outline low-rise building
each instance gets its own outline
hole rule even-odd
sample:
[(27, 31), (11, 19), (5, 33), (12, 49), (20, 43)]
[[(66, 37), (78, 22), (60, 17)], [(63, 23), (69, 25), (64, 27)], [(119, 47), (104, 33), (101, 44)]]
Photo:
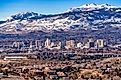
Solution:
[(80, 48), (80, 50), (83, 46), (84, 45), (80, 42), (78, 43), (77, 44), (77, 48)]
[(25, 56), (6, 56), (5, 55), (4, 60), (26, 60), (28, 58)]
[(51, 49), (61, 49), (62, 46), (60, 41), (56, 42), (52, 42), (51, 45)]
[(12, 47), (17, 49), (21, 49), (25, 48), (25, 45), (23, 41), (17, 41), (13, 42), (13, 43)]

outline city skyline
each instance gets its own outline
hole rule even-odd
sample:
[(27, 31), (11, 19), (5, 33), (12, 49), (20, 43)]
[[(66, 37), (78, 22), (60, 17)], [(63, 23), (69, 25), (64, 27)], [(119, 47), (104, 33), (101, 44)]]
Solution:
[(105, 3), (116, 6), (120, 6), (121, 5), (121, 1), (119, 0), (114, 0), (116, 1), (110, 0), (102, 0), (97, 2), (97, 0), (87, 0), (83, 1), (79, 0), (0, 0), (1, 1), (0, 6), (1, 15), (0, 16), (0, 20), (4, 20), (8, 17), (14, 14), (22, 12), (29, 12), (27, 11), (32, 12), (30, 11), (35, 12), (36, 12), (40, 14), (53, 14), (62, 13), (69, 9), (69, 8), (81, 6), (81, 5), (86, 4), (94, 3), (99, 4), (107, 4)]

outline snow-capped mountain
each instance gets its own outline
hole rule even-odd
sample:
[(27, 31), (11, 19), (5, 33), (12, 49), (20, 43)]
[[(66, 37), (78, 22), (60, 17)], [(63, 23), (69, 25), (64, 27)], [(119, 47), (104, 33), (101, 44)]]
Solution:
[(37, 13), (31, 12), (22, 12), (11, 16), (6, 19), (9, 21), (20, 20), (24, 20), (33, 19), (37, 18), (37, 19), (42, 17), (43, 15)]
[(121, 27), (121, 7), (116, 6), (112, 6), (108, 4), (103, 4), (99, 5), (95, 4), (86, 4), (79, 7), (75, 7), (70, 9), (63, 13), (59, 14), (48, 15), (44, 15), (32, 12), (19, 13), (10, 17), (5, 21), (0, 24), (0, 30), (1, 32), (10, 31), (33, 31), (40, 30), (45, 31), (60, 30), (64, 30), (87, 29), (96, 29), (96, 30), (109, 27)]
[(68, 12), (72, 12), (75, 11), (73, 12), (80, 11), (88, 11), (101, 9), (106, 8), (104, 9), (116, 8), (120, 8), (116, 6), (112, 6), (108, 4), (104, 4), (98, 5), (94, 3), (90, 4), (86, 4), (79, 7), (74, 7), (66, 11)]

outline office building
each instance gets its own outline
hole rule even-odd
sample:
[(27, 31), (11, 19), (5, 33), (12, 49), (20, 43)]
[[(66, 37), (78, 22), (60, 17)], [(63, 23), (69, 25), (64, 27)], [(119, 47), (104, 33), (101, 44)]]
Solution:
[(13, 43), (12, 47), (18, 49), (24, 49), (25, 47), (25, 45), (23, 41), (22, 42), (16, 41), (14, 42)]
[(41, 49), (42, 47), (42, 42), (40, 40), (36, 40), (35, 43), (36, 50), (37, 49)]
[(84, 44), (83, 48), (92, 48), (92, 49), (96, 47), (95, 42), (95, 41), (91, 38), (87, 40), (89, 41), (85, 43)]
[(78, 43), (77, 44), (77, 48), (80, 48), (80, 50), (83, 46), (81, 42), (80, 42)]
[(103, 48), (104, 46), (104, 40), (102, 39), (98, 39), (96, 43), (97, 44), (97, 48)]
[(65, 48), (68, 49), (74, 49), (75, 48), (75, 44), (74, 40), (68, 40), (70, 41), (66, 41), (66, 45)]
[(45, 42), (45, 48), (50, 49), (51, 47), (51, 41), (47, 38)]

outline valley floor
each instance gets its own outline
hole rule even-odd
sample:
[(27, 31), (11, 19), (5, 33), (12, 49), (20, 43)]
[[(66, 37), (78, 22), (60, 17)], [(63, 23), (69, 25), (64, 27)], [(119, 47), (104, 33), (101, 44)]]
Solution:
[(91, 60), (68, 60), (64, 61), (54, 60), (36, 60), (38, 59), (24, 60), (9, 61), (1, 60), (0, 63), (0, 76), (1, 80), (121, 80), (121, 57), (117, 57), (113, 58), (107, 58)]

